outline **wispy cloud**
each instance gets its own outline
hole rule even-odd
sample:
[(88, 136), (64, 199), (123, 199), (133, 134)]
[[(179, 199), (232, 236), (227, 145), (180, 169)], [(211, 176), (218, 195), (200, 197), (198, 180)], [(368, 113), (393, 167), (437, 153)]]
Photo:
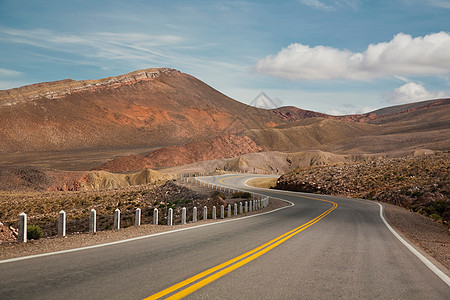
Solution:
[(8, 69), (0, 68), (0, 76), (14, 77), (22, 75), (24, 73), (17, 71)]
[(302, 3), (312, 8), (327, 11), (331, 11), (336, 9), (332, 6), (326, 4), (321, 1), (317, 0), (298, 0)]
[(323, 46), (312, 47), (298, 43), (292, 44), (288, 47), (283, 49), (276, 55), (259, 60), (255, 66), (256, 71), (266, 74), (291, 80), (318, 80), (341, 79), (362, 80), (390, 76), (429, 75), (445, 74), (450, 73), (450, 36), (447, 32), (440, 32), (414, 38), (410, 35), (401, 33), (397, 34), (391, 41), (369, 45), (363, 53)]
[(173, 35), (151, 35), (140, 33), (124, 33), (98, 32), (83, 34), (65, 34), (44, 29), (34, 29), (26, 30), (20, 29), (0, 28), (0, 40), (10, 43), (18, 43), (25, 44), (54, 51), (69, 53), (87, 57), (114, 60), (120, 59), (127, 60), (137, 60), (162, 59), (173, 59), (169, 51), (161, 51), (162, 49), (170, 47), (175, 47), (185, 41), (184, 37)]
[[(299, 2), (312, 8), (324, 11), (335, 11), (342, 8), (349, 7), (354, 10), (358, 10), (360, 6), (360, 0), (330, 0), (326, 1), (322, 0), (298, 0)], [(435, 0), (438, 1), (440, 0)]]
[(446, 0), (403, 0), (407, 3), (411, 5), (418, 5), (416, 4), (422, 5), (426, 5), (441, 8), (450, 9), (450, 1)]
[(450, 9), (450, 1), (446, 0), (429, 0), (424, 2), (428, 3), (433, 6), (441, 8), (445, 8)]
[(1, 68), (0, 69), (0, 90), (22, 85), (22, 82), (19, 82), (20, 77), (24, 74), (23, 73), (19, 71), (9, 69)]

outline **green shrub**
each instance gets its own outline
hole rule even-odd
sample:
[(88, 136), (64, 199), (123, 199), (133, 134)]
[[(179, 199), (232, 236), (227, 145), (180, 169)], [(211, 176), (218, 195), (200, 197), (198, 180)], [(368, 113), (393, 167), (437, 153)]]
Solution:
[(27, 237), (28, 239), (32, 239), (36, 240), (42, 237), (43, 235), (41, 228), (38, 226), (31, 225), (27, 226)]
[(442, 217), (440, 215), (436, 214), (434, 214), (430, 215), (431, 218), (437, 221), (442, 221)]

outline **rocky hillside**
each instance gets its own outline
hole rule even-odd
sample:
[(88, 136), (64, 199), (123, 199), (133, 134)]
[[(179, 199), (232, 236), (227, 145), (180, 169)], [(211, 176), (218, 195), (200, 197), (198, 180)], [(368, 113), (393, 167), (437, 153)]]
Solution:
[(258, 145), (262, 145), (265, 151), (286, 151), (290, 152), (304, 150), (319, 150), (328, 151), (331, 145), (338, 144), (348, 140), (360, 137), (372, 136), (380, 130), (379, 126), (367, 124), (319, 118), (313, 118), (277, 126), (272, 128), (250, 129), (243, 133), (253, 139)]
[(145, 156), (134, 155), (117, 158), (95, 168), (95, 170), (102, 170), (116, 172), (136, 170), (141, 170), (147, 168), (157, 168), (187, 165), (195, 162), (225, 158), (236, 157), (250, 153), (258, 152), (263, 149), (247, 136), (226, 135), (202, 141), (178, 146), (172, 146), (159, 149)]
[(186, 165), (161, 169), (160, 171), (164, 173), (210, 173), (218, 170), (234, 172), (240, 171), (254, 173), (261, 173), (282, 174), (290, 172), (299, 167), (309, 167), (330, 165), (368, 161), (371, 161), (378, 158), (378, 155), (342, 155), (316, 150), (304, 151), (289, 153), (275, 151), (251, 153), (237, 157), (231, 158), (225, 158), (198, 162)]
[(257, 145), (253, 140), (246, 136), (226, 135), (207, 140), (180, 146), (174, 146), (161, 149), (155, 151), (146, 156), (146, 158), (152, 161), (156, 167), (167, 167), (184, 165), (199, 161), (210, 160), (220, 158), (226, 158), (235, 157), (250, 153), (262, 151), (262, 148)]
[(371, 161), (352, 164), (306, 168), (300, 168), (279, 178), (277, 182), (276, 188), (297, 191), (327, 194), (377, 200), (404, 207), (431, 217), (450, 225), (450, 153), (431, 154), (433, 151), (417, 151), (415, 156), (403, 158), (378, 159)]

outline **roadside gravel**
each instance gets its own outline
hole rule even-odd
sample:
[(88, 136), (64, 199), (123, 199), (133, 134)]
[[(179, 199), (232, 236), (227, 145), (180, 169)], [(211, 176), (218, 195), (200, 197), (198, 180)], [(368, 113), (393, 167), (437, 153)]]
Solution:
[(395, 229), (410, 241), (432, 257), (448, 270), (446, 274), (450, 276), (450, 229), (440, 224), (425, 216), (407, 210), (401, 207), (383, 203), (387, 220)]

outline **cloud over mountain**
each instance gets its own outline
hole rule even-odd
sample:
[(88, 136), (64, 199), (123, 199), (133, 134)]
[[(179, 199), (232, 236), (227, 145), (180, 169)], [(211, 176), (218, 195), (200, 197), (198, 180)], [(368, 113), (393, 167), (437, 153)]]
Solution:
[(370, 44), (364, 52), (355, 52), (324, 46), (318, 46), (312, 47), (298, 43), (292, 44), (275, 55), (268, 56), (258, 61), (255, 67), (257, 72), (291, 80), (321, 80), (338, 79), (365, 80), (382, 77), (416, 75), (436, 75), (450, 73), (450, 35), (446, 32), (440, 32), (414, 38), (410, 35), (402, 33), (397, 34), (391, 41), (374, 44)]
[(431, 92), (426, 89), (423, 85), (413, 82), (409, 82), (396, 89), (392, 92), (386, 95), (386, 98), (388, 102), (396, 104), (401, 104), (421, 101), (430, 99), (443, 98), (449, 96), (444, 92), (440, 91), (436, 92)]

